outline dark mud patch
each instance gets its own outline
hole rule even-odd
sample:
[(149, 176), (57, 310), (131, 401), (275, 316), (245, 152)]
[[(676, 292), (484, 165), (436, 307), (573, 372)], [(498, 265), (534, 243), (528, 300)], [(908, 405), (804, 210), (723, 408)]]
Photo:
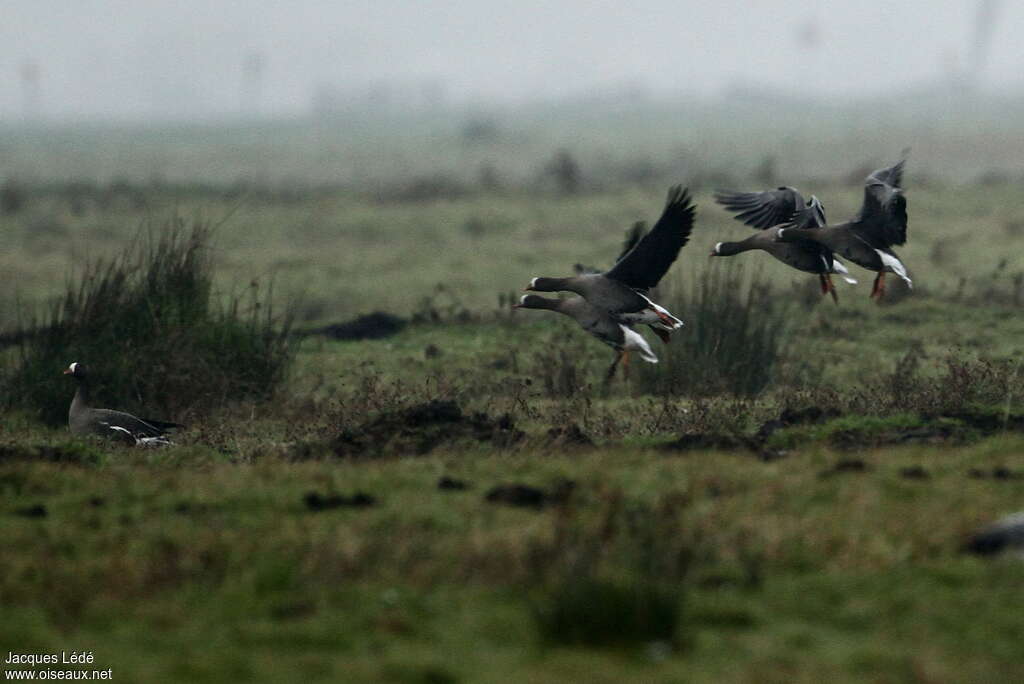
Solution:
[(539, 509), (551, 505), (561, 505), (568, 501), (576, 487), (576, 483), (571, 480), (562, 480), (554, 484), (549, 490), (519, 483), (504, 484), (495, 486), (486, 493), (485, 500), (492, 503), (498, 503), (512, 506)]
[(917, 465), (902, 467), (899, 472), (900, 476), (905, 479), (924, 480), (930, 478), (930, 474), (923, 466)]
[(322, 327), (305, 330), (298, 334), (305, 336), (314, 335), (322, 335), (332, 339), (350, 341), (361, 340), (380, 339), (396, 335), (408, 325), (408, 321), (396, 315), (387, 312), (377, 311), (357, 317), (349, 321), (327, 325)]
[(464, 481), (447, 476), (442, 476), (437, 483), (437, 489), (444, 491), (462, 491), (468, 489), (468, 484)]
[(547, 446), (561, 448), (566, 450), (586, 448), (591, 448), (596, 445), (591, 438), (575, 423), (570, 423), (566, 425), (553, 427), (546, 433), (545, 444)]
[(843, 429), (832, 432), (828, 440), (835, 448), (847, 450), (895, 445), (919, 443), (927, 444), (942, 443), (964, 437), (964, 433), (957, 425), (945, 423), (912, 427), (897, 427), (881, 430)]
[(42, 504), (36, 504), (31, 506), (15, 509), (12, 514), (22, 517), (39, 519), (47, 517), (48, 513), (47, 508)]
[(842, 474), (863, 473), (869, 471), (869, 467), (862, 459), (842, 459), (837, 462), (831, 467), (824, 470), (819, 473), (819, 477), (824, 478)]
[(764, 422), (754, 435), (754, 440), (759, 444), (763, 444), (778, 430), (798, 425), (819, 424), (840, 417), (841, 413), (838, 409), (829, 407), (825, 408), (813, 406), (800, 409), (786, 407), (778, 417)]
[(376, 499), (371, 495), (361, 492), (357, 492), (349, 496), (333, 494), (321, 494), (312, 490), (302, 498), (307, 509), (313, 512), (318, 512), (338, 508), (366, 508), (377, 504)]
[(102, 458), (102, 454), (93, 447), (83, 444), (49, 445), (34, 445), (0, 444), (0, 463), (21, 461), (26, 462), (38, 462), (84, 464), (95, 464)]
[(664, 449), (674, 451), (710, 450), (733, 450), (757, 447), (749, 439), (724, 433), (685, 433), (677, 439), (664, 445)]
[[(417, 406), (382, 414), (359, 427), (344, 430), (326, 445), (326, 451), (340, 458), (371, 458), (391, 456), (423, 455), (443, 446), (468, 442), (487, 443), (500, 448), (510, 447), (523, 439), (524, 433), (516, 428), (513, 420), (507, 414), (494, 418), (484, 413), (467, 414), (453, 401), (431, 401)], [(321, 451), (306, 444), (293, 449), (293, 458), (303, 459)]]
[(990, 469), (972, 468), (968, 471), (968, 476), (974, 479), (1011, 480), (1015, 480), (1024, 478), (1024, 473), (1017, 471), (1013, 471), (1004, 466), (997, 466)]

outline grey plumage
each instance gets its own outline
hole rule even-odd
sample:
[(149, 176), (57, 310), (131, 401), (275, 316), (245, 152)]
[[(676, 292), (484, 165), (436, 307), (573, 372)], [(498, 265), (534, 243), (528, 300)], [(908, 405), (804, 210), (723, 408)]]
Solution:
[(778, 239), (785, 242), (810, 240), (822, 245), (837, 254), (867, 269), (878, 273), (871, 297), (884, 293), (884, 273), (892, 271), (912, 286), (906, 268), (890, 246), (904, 244), (907, 238), (908, 219), (902, 181), (905, 158), (892, 166), (874, 171), (865, 180), (864, 201), (856, 216), (846, 223), (809, 230), (793, 223), (782, 227), (775, 233)]
[(667, 202), (660, 218), (651, 230), (641, 235), (637, 225), (627, 240), (622, 254), (610, 270), (597, 274), (584, 268), (577, 268), (578, 275), (562, 278), (537, 277), (532, 279), (526, 290), (547, 292), (568, 291), (581, 295), (592, 305), (610, 314), (616, 321), (629, 325), (640, 323), (649, 325), (667, 342), (670, 332), (682, 326), (682, 322), (649, 299), (646, 294), (649, 289), (655, 287), (677, 257), (680, 250), (688, 241), (693, 227), (695, 211), (687, 190), (675, 185), (669, 191)]
[[(775, 232), (767, 230), (783, 223), (808, 230), (826, 226), (825, 207), (815, 195), (805, 202), (803, 195), (794, 187), (780, 187), (775, 190), (760, 192), (717, 191), (714, 196), (717, 202), (736, 214), (735, 219), (759, 230), (754, 235), (737, 242), (721, 242), (716, 245), (710, 256), (730, 256), (752, 250), (762, 250), (789, 266), (798, 270), (819, 275), (823, 293), (831, 292), (834, 299), (839, 300), (828, 274), (839, 273), (846, 277), (847, 271), (828, 248), (811, 240), (780, 242), (775, 239)], [(845, 278), (852, 283), (857, 282), (851, 278)]]
[(74, 378), (78, 385), (69, 410), (69, 428), (72, 433), (82, 435), (92, 434), (134, 445), (146, 446), (171, 444), (166, 435), (167, 430), (182, 427), (178, 424), (162, 421), (146, 421), (125, 412), (108, 409), (94, 408), (88, 405), (90, 398), (88, 373), (83, 364), (74, 362), (64, 372)]
[(572, 318), (588, 333), (619, 352), (634, 350), (640, 352), (642, 358), (652, 363), (657, 363), (657, 358), (644, 339), (627, 325), (620, 322), (606, 311), (592, 304), (582, 297), (573, 297), (566, 299), (556, 299), (546, 298), (535, 295), (524, 295), (514, 308), (550, 310)]

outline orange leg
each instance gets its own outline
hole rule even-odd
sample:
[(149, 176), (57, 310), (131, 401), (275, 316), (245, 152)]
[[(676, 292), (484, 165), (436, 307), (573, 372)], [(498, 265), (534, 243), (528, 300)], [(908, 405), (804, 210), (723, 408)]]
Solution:
[(628, 349), (622, 352), (622, 360), (623, 374), (625, 379), (629, 380), (629, 364), (630, 358)]
[(836, 288), (830, 273), (824, 276), (828, 285), (828, 289), (832, 297), (835, 304), (838, 305), (838, 296)]
[(885, 271), (878, 273), (874, 282), (871, 298), (874, 298), (880, 302), (885, 292)]
[(819, 279), (821, 291), (823, 295), (828, 293), (829, 289), (825, 274), (819, 274)]

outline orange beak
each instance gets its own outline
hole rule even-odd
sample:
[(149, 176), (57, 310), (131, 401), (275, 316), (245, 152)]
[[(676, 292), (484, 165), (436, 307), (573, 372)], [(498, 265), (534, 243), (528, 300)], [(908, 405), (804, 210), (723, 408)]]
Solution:
[(63, 370), (62, 374), (72, 374), (72, 372), (70, 368)]

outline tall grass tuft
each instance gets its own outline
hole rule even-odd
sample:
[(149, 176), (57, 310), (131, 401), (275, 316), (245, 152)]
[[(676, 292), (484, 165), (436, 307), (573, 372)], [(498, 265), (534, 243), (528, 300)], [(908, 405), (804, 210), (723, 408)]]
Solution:
[(803, 314), (790, 297), (774, 291), (770, 283), (757, 273), (747, 277), (741, 264), (728, 262), (707, 264), (684, 285), (678, 277), (660, 297), (660, 302), (685, 321), (684, 328), (674, 333), (670, 345), (655, 347), (662, 363), (652, 366), (642, 365), (638, 374), (639, 388), (645, 392), (668, 395), (707, 396), (723, 394), (750, 396), (760, 393), (771, 381), (786, 347), (795, 323)]
[(119, 256), (88, 263), (78, 280), (69, 280), (64, 294), (40, 320), (34, 320), (20, 343), (14, 369), (4, 380), (2, 396), (6, 405), (35, 411), (46, 423), (57, 424), (65, 421), (73, 387), (61, 373), (71, 361), (86, 362), (94, 379), (93, 402), (131, 411), (160, 412), (173, 419), (184, 420), (191, 413), (238, 400), (256, 399), (271, 395), (284, 378), (294, 353), (289, 345), (290, 317), (276, 319), (266, 293), (254, 281), (246, 293), (222, 301), (213, 293), (209, 248), (213, 227), (200, 221), (191, 222), (175, 217), (157, 230), (142, 230)]

